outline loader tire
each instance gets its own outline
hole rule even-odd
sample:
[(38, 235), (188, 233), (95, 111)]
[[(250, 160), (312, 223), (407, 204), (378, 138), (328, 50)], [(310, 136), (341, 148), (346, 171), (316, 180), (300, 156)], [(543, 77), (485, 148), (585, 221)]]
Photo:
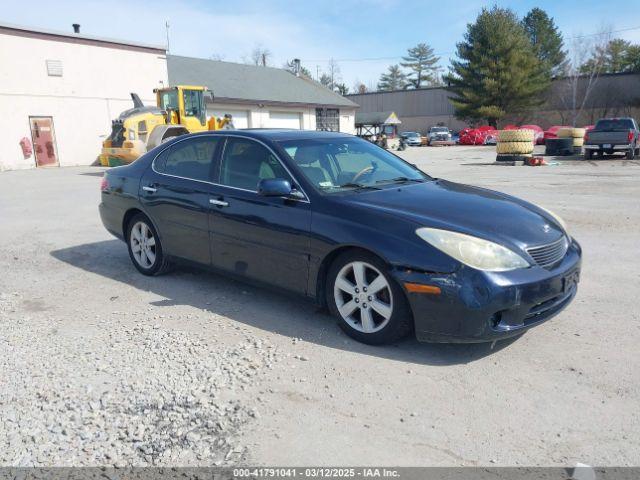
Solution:
[(496, 162), (527, 162), (528, 159), (532, 158), (532, 154), (498, 154), (496, 157)]
[(584, 128), (560, 128), (557, 132), (557, 138), (578, 138), (583, 139), (586, 132)]
[(533, 152), (534, 146), (532, 141), (520, 141), (518, 142), (512, 141), (508, 142), (501, 142), (497, 143), (496, 148), (497, 154), (529, 154)]
[(533, 143), (534, 139), (535, 131), (527, 129), (521, 130), (502, 130), (498, 132), (497, 142), (529, 142)]
[(573, 138), (557, 138), (555, 139), (547, 139), (545, 142), (545, 155), (550, 156), (564, 156), (573, 154)]

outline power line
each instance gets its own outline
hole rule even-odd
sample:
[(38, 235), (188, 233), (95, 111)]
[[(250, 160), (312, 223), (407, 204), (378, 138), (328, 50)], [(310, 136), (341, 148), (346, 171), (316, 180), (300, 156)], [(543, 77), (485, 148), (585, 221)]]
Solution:
[(610, 34), (623, 32), (628, 31), (636, 30), (640, 30), (640, 26), (636, 26), (638, 27), (631, 27), (623, 29), (609, 31), (605, 31), (594, 33), (574, 36), (572, 37), (567, 37), (567, 39), (576, 39), (593, 36), (597, 36)]
[[(395, 60), (403, 58), (406, 54), (401, 55), (381, 57), (346, 58), (342, 59), (302, 59), (309, 63), (313, 62), (317, 63), (328, 62), (332, 60), (343, 63), (362, 62), (374, 61)], [(595, 36), (625, 32), (627, 31), (640, 30), (640, 26), (635, 27), (631, 27), (617, 30), (593, 33), (573, 36), (571, 37), (566, 37), (565, 40), (569, 40)], [(435, 56), (439, 56), (450, 55), (456, 53), (455, 51), (442, 52), (434, 53)]]

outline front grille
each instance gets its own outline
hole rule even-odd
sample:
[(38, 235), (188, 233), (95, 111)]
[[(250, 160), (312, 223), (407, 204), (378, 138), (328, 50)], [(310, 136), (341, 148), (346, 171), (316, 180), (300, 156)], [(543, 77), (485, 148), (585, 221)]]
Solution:
[(527, 251), (539, 267), (547, 268), (551, 267), (558, 263), (565, 255), (569, 245), (566, 237), (562, 236), (560, 239), (552, 243), (546, 245), (538, 246), (527, 249)]

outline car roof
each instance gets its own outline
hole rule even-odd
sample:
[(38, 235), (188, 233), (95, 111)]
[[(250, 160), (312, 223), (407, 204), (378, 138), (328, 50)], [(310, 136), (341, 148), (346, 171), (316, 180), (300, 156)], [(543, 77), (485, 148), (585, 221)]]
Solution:
[(235, 136), (240, 136), (254, 138), (261, 140), (280, 141), (301, 139), (344, 138), (354, 138), (353, 135), (337, 132), (291, 129), (258, 128), (250, 129), (228, 130), (205, 131), (189, 135), (194, 136), (213, 134)]

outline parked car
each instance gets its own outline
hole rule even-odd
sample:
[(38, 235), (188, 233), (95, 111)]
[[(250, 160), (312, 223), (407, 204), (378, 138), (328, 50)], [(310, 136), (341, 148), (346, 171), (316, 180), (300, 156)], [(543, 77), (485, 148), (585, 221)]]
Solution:
[(144, 275), (159, 275), (175, 262), (197, 264), (245, 280), (265, 284), (302, 295), (327, 307), (347, 334), (368, 344), (393, 342), (413, 331), (420, 341), (465, 342), (492, 341), (522, 333), (556, 315), (570, 303), (576, 294), (581, 262), (581, 249), (558, 216), (540, 207), (509, 195), (431, 177), (388, 151), (359, 138), (341, 133), (267, 129), (206, 132), (181, 136), (155, 148), (131, 164), (106, 170), (101, 186), (100, 217), (107, 230), (126, 242), (132, 264)]
[(452, 137), (451, 133), (447, 127), (439, 126), (432, 126), (427, 134), (428, 144), (432, 145), (436, 143), (445, 144), (453, 144)]
[(640, 153), (640, 138), (637, 121), (632, 118), (604, 118), (597, 121), (594, 128), (590, 130), (585, 134), (584, 149), (584, 159), (591, 159), (594, 155), (605, 156), (603, 154), (624, 153), (627, 159), (634, 159), (636, 154)]
[(420, 134), (416, 132), (403, 132), (400, 136), (404, 139), (405, 143), (410, 146), (421, 146), (422, 144), (422, 138)]

